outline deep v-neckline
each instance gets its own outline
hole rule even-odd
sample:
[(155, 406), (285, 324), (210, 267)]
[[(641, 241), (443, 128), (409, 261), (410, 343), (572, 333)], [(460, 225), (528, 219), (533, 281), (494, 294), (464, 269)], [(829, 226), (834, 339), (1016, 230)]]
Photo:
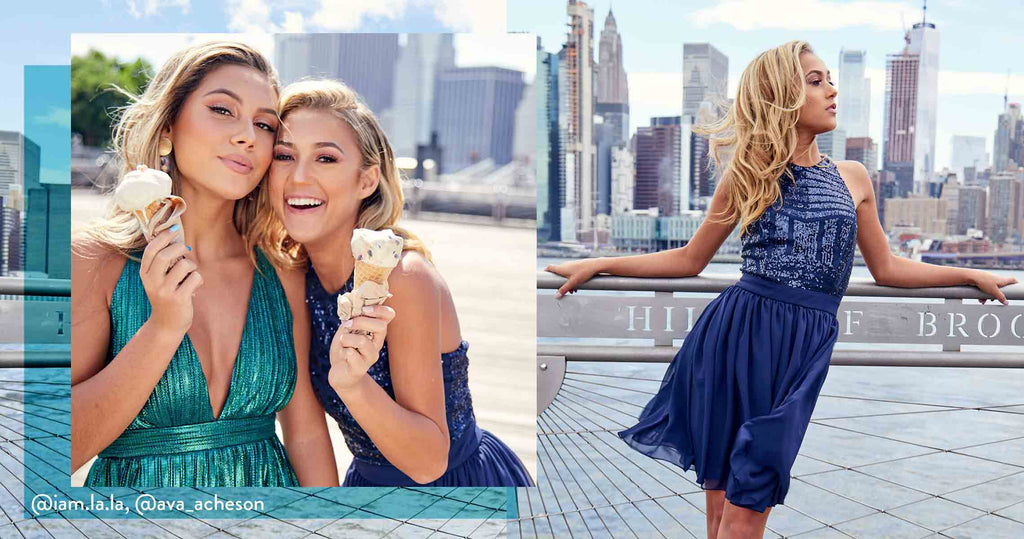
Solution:
[(224, 414), (232, 400), (235, 383), (238, 372), (242, 348), (246, 337), (250, 331), (250, 322), (253, 300), (255, 296), (254, 290), (257, 284), (258, 269), (254, 267), (253, 275), (249, 291), (249, 295), (246, 305), (245, 317), (242, 330), (233, 365), (227, 393), (219, 414), (214, 413), (212, 397), (210, 390), (209, 380), (202, 368), (202, 362), (189, 334), (186, 332), (184, 340), (191, 355), (197, 364), (202, 385), (203, 392), (206, 396), (206, 401), (210, 415), (214, 421), (218, 421)]

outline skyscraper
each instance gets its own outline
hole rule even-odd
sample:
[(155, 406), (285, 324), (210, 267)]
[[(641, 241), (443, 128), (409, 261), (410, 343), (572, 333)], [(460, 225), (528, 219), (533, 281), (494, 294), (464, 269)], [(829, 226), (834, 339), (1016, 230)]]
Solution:
[(611, 194), (612, 189), (611, 152), (613, 146), (627, 140), (629, 136), (629, 114), (627, 77), (622, 62), (622, 44), (613, 13), (609, 10), (599, 44), (599, 61), (597, 67), (597, 80), (595, 113), (600, 122), (594, 124), (594, 133), (596, 157), (597, 214), (609, 215), (612, 213)]
[(339, 34), (311, 34), (275, 34), (275, 61), (282, 83), (287, 84), (305, 77), (319, 77), (339, 79), (358, 92), (369, 108), (379, 115), (392, 106), (394, 97), (395, 67), (399, 52), (398, 34), (353, 33)]
[(898, 196), (902, 197), (914, 190), (914, 159), (916, 114), (918, 93), (918, 69), (919, 57), (906, 49), (900, 54), (887, 56), (884, 127), (883, 132), (883, 169), (893, 173)]
[(866, 61), (866, 52), (861, 50), (849, 50), (841, 49), (839, 57), (839, 107), (837, 108), (838, 126), (844, 130), (847, 137), (869, 137), (870, 97), (870, 79), (864, 76)]
[(600, 37), (599, 48), (599, 57), (597, 71), (597, 85), (596, 94), (598, 103), (612, 103), (625, 104), (629, 103), (627, 76), (623, 66), (622, 53), (622, 42), (614, 15), (610, 8)]
[(951, 142), (952, 146), (952, 152), (951, 165), (952, 171), (962, 179), (962, 183), (967, 184), (967, 182), (964, 168), (972, 167), (976, 170), (985, 168), (989, 162), (988, 154), (986, 151), (986, 139), (982, 137), (954, 135)]
[(446, 172), (454, 172), (485, 159), (492, 159), (497, 166), (509, 163), (512, 158), (515, 113), (525, 86), (522, 71), (496, 67), (451, 68), (438, 74), (435, 102), (434, 121), (439, 143), (443, 151)]
[(727, 95), (728, 79), (728, 58), (710, 43), (683, 43), (683, 101), (681, 123), (681, 179), (684, 183), (680, 195), (680, 210), (706, 210), (713, 195), (715, 184), (713, 172), (709, 165), (709, 144), (706, 138), (692, 132), (692, 125), (713, 120), (722, 114), (728, 105)]
[(989, 190), (987, 214), (987, 234), (990, 240), (997, 245), (1010, 239), (1015, 227), (1013, 221), (1014, 213), (1013, 208), (1016, 197), (1016, 174), (1007, 172), (998, 172), (988, 179)]
[(4, 275), (25, 269), (25, 251), (23, 218), (27, 193), (40, 191), (40, 148), (34, 141), (17, 132), (0, 131), (0, 201), (0, 269), (0, 274)]
[(680, 214), (680, 191), (682, 184), (680, 176), (681, 144), (681, 119), (677, 116), (652, 118), (650, 126), (639, 127), (635, 136), (635, 166), (634, 209), (641, 210), (657, 207), (661, 216), (672, 216)]
[(612, 215), (623, 214), (633, 209), (635, 176), (635, 162), (633, 152), (628, 143), (620, 142), (611, 148), (612, 199), (611, 206)]
[(957, 234), (966, 234), (968, 229), (974, 229), (983, 230), (987, 228), (987, 194), (984, 187), (966, 184), (958, 190), (958, 213)]
[(864, 165), (872, 176), (876, 175), (878, 170), (877, 145), (870, 137), (853, 137), (846, 139), (846, 159), (857, 161)]
[(883, 134), (884, 168), (895, 173), (901, 196), (912, 191), (919, 194), (925, 193), (927, 184), (933, 178), (935, 167), (935, 151), (940, 35), (934, 24), (926, 21), (926, 10), (922, 21), (914, 24), (905, 36), (906, 45), (901, 53), (887, 56), (885, 128)]
[(834, 161), (846, 160), (846, 143), (847, 139), (845, 131), (841, 128), (837, 128), (831, 131), (817, 135), (816, 140), (818, 145), (819, 151), (826, 154)]
[(995, 132), (994, 143), (993, 167), (995, 172), (1003, 172), (1024, 164), (1024, 123), (1021, 113), (1021, 107), (1019, 103), (1007, 103), (1005, 107), (1005, 111), (999, 115), (997, 128)]
[(559, 58), (559, 90), (564, 99), (559, 106), (560, 125), (562, 132), (562, 145), (565, 156), (565, 174), (566, 178), (564, 204), (561, 219), (563, 241), (597, 239), (594, 233), (596, 210), (596, 157), (593, 134), (594, 101), (593, 20), (593, 10), (582, 1), (568, 0), (567, 13), (569, 20), (569, 32)]
[(10, 186), (15, 185), (20, 186), (20, 193), (25, 194), (28, 189), (39, 187), (40, 159), (40, 148), (36, 143), (17, 132), (0, 131), (0, 196), (8, 197), (10, 193)]
[(452, 34), (409, 34), (405, 44), (401, 47), (396, 64), (394, 79), (394, 97), (392, 106), (380, 115), (382, 124), (388, 135), (396, 157), (416, 157), (416, 146), (430, 143), (430, 136), (433, 125), (433, 105), (437, 74), (455, 66), (455, 52)]
[(537, 158), (538, 237), (543, 241), (561, 241), (560, 211), (564, 204), (565, 179), (564, 174), (564, 155), (562, 151), (559, 124), (559, 72), (558, 55), (544, 51), (538, 36), (537, 49), (537, 71), (534, 84), (537, 94), (538, 112)]
[(918, 90), (915, 129), (914, 162), (914, 188), (920, 192), (924, 185), (931, 181), (935, 171), (936, 136), (940, 35), (934, 24), (927, 21), (925, 16), (920, 23), (914, 24), (910, 32), (909, 50), (911, 54), (917, 54), (919, 58), (917, 92)]
[(697, 117), (702, 103), (709, 100), (716, 107), (723, 104), (727, 94), (728, 74), (728, 58), (721, 52), (709, 43), (683, 43), (683, 116)]

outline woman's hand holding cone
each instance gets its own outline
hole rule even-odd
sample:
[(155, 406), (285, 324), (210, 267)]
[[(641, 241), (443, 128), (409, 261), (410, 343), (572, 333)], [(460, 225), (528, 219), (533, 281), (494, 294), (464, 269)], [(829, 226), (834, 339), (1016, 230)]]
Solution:
[[(330, 352), (331, 368), (328, 376), (328, 380), (333, 389), (340, 395), (356, 386), (378, 358), (385, 341), (388, 324), (394, 319), (395, 311), (388, 306), (379, 305), (365, 307), (362, 315), (354, 317), (344, 322), (332, 339)], [(356, 333), (356, 331), (369, 332), (369, 335)]]
[(193, 296), (198, 288), (203, 282), (195, 263), (187, 258), (188, 248), (182, 243), (175, 242), (177, 231), (173, 227), (156, 235), (144, 251), (140, 266), (140, 277), (152, 308), (149, 321), (163, 329), (184, 335), (191, 326), (193, 314)]

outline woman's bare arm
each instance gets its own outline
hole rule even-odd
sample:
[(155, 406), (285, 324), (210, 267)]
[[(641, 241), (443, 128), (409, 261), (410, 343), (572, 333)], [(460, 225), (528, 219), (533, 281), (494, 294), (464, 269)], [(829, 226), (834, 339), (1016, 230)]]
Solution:
[[(120, 436), (143, 407), (168, 366), (184, 335), (185, 330), (178, 331), (161, 320), (148, 319), (111, 362), (105, 365), (110, 340), (110, 297), (124, 266), (124, 258), (119, 254), (100, 247), (78, 243), (72, 250), (72, 294), (71, 298), (72, 320), (71, 414), (72, 436), (72, 469), (76, 470)], [(183, 255), (187, 250), (182, 245), (165, 249), (167, 258)], [(164, 232), (165, 237), (153, 240), (168, 243), (173, 233)], [(192, 290), (184, 290), (190, 296)]]
[[(706, 218), (686, 246), (674, 249), (648, 254), (622, 257), (608, 257), (573, 261), (544, 268), (547, 270), (567, 278), (567, 282), (556, 292), (556, 297), (575, 291), (577, 287), (599, 273), (630, 277), (657, 278), (687, 277), (699, 274), (707, 265), (737, 224), (736, 220), (728, 224), (719, 223)], [(716, 189), (709, 210), (709, 215), (720, 215), (726, 206), (729, 189), (727, 182), (721, 182)]]
[(297, 370), (297, 381), (291, 400), (278, 415), (282, 428), (285, 448), (301, 487), (320, 486), (339, 486), (338, 471), (328, 430), (324, 410), (317, 400), (312, 388), (308, 363), (309, 359), (311, 326), (310, 315), (305, 303), (305, 282), (303, 274), (296, 270), (277, 270), (278, 275), (286, 294), (293, 318), (293, 336)]
[(840, 171), (858, 191), (865, 194), (857, 209), (858, 233), (858, 245), (865, 262), (876, 283), (887, 286), (907, 288), (964, 285), (976, 286), (1006, 304), (1005, 297), (998, 288), (1017, 281), (1011, 277), (1001, 277), (985, 271), (974, 269), (933, 265), (900, 257), (892, 253), (878, 217), (875, 194), (866, 168), (857, 161), (845, 161), (840, 163)]

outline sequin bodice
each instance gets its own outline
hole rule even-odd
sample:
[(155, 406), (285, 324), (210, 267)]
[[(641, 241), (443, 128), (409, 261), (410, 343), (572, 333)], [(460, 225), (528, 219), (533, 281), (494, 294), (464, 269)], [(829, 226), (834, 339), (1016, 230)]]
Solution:
[(834, 163), (826, 157), (819, 165), (808, 167), (789, 165), (795, 180), (784, 175), (779, 179), (782, 198), (766, 210), (750, 227), (742, 239), (742, 259), (741, 272), (755, 275), (790, 286), (842, 296), (847, 288), (852, 268), (857, 232), (857, 216), (853, 200)]
[[(353, 289), (352, 276), (339, 291), (329, 294), (323, 287), (314, 269), (311, 265), (306, 278), (306, 301), (310, 309), (313, 328), (309, 362), (311, 379), (316, 396), (329, 415), (337, 421), (350, 451), (355, 458), (378, 464), (390, 464), (356, 421), (328, 382), (328, 375), (330, 368), (330, 344), (340, 325), (336, 310), (338, 296)], [(464, 340), (456, 350), (441, 355), (447, 421), (451, 441), (456, 441), (466, 428), (476, 424), (468, 384), (468, 344)], [(390, 371), (388, 348), (386, 342), (379, 355), (378, 361), (369, 368), (368, 374), (391, 398), (395, 396)]]

